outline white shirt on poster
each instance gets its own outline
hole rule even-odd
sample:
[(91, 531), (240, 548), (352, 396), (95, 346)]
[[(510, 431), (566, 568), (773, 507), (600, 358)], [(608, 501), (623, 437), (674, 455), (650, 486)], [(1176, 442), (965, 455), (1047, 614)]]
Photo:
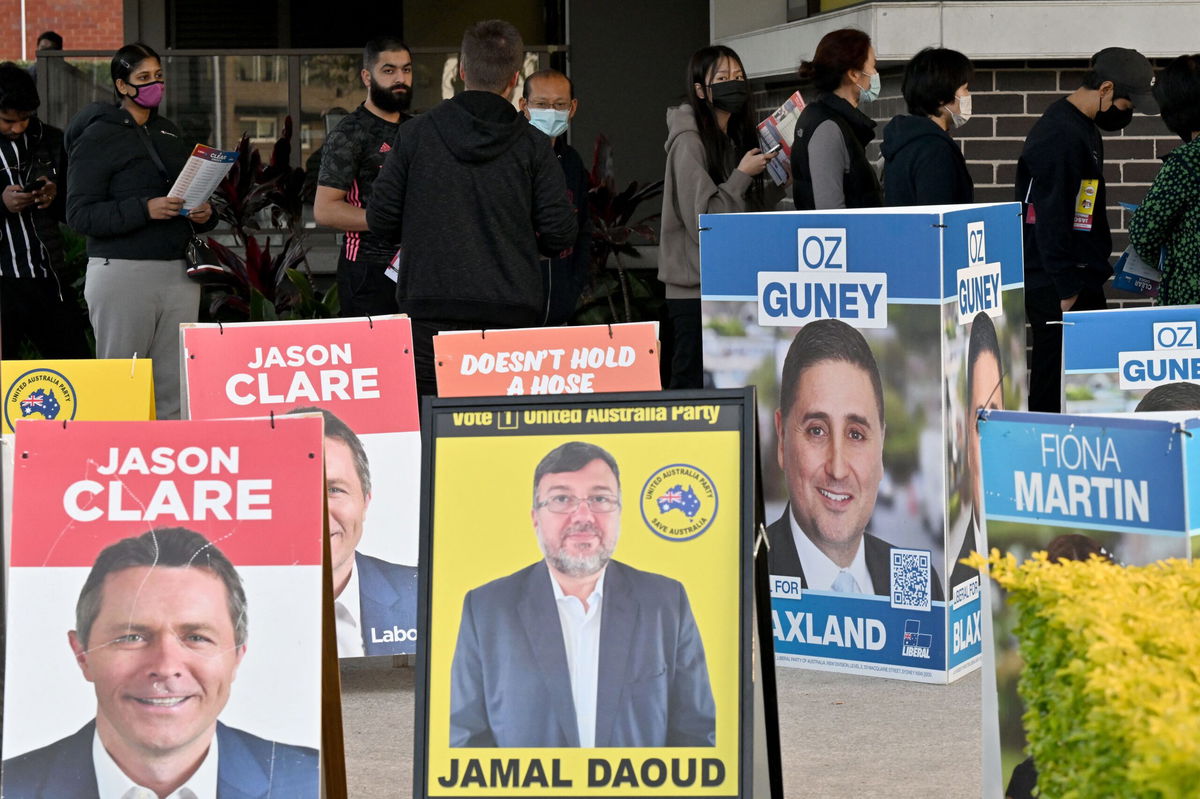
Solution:
[(349, 580), (340, 595), (334, 599), (335, 613), (335, 626), (339, 658), (352, 657), (361, 657), (365, 655), (362, 633), (359, 585), (356, 568), (352, 568)]
[[(820, 550), (809, 538), (800, 527), (793, 515), (789, 512), (789, 518), (793, 537), (808, 589), (827, 591), (833, 590), (833, 583), (843, 569)], [(865, 562), (865, 548), (860, 538), (858, 549), (850, 566), (845, 570), (854, 578), (863, 594), (875, 594), (873, 584)]]
[(595, 736), (601, 621), (605, 568), (601, 572), (594, 589), (588, 598), (586, 612), (580, 599), (565, 595), (552, 573), (551, 579), (561, 626), (581, 747), (595, 747)]
[[(97, 731), (93, 738), (93, 760), (99, 799), (157, 799), (157, 794), (152, 790), (137, 784), (123, 772), (106, 750)], [(218, 780), (218, 741), (214, 733), (205, 757), (193, 775), (181, 786), (163, 799), (216, 799)]]

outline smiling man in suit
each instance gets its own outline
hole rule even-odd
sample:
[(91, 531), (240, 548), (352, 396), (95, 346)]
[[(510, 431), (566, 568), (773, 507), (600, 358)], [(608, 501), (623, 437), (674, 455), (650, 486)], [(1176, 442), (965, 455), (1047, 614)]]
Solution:
[(451, 671), (450, 746), (455, 747), (647, 747), (715, 745), (715, 709), (702, 641), (683, 585), (674, 579), (636, 569), (611, 558), (619, 537), (621, 498), (618, 466), (611, 454), (594, 444), (569, 441), (543, 457), (534, 472), (532, 522), (544, 559), (467, 593)]
[(336, 630), (339, 658), (414, 653), (416, 640), (417, 567), (393, 563), (356, 551), (364, 532), (366, 515), (372, 496), (370, 464), (361, 439), (347, 424), (330, 411), (316, 407), (293, 409), (292, 414), (318, 412), (325, 417), (324, 445), (332, 576), (334, 585)]
[(251, 799), (274, 796), (316, 799), (319, 789), (318, 751), (266, 740), (218, 722), (247, 648), (246, 598), (239, 574), (224, 554), (201, 534), (182, 528), (161, 528), (111, 544), (99, 554), (79, 595), (75, 627), (67, 637), (84, 678), (94, 685), (97, 702), (95, 718), (71, 736), (3, 762), (2, 796), (6, 799), (124, 799), (132, 797)]
[[(874, 512), (879, 484), (883, 477), (884, 395), (878, 366), (865, 338), (858, 330), (837, 319), (822, 319), (803, 326), (794, 338), (784, 361), (780, 387), (780, 406), (774, 415), (778, 444), (777, 457), (788, 487), (789, 505), (783, 516), (767, 529), (770, 547), (769, 564), (772, 575), (800, 577), (802, 588), (851, 594), (891, 595), (891, 543), (866, 532)], [(936, 570), (931, 570), (931, 598), (938, 601), (944, 597)]]

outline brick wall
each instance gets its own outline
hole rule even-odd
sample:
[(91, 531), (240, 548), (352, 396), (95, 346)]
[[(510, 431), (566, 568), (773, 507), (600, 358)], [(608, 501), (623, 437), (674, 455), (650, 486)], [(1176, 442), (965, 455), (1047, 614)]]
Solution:
[[(123, 0), (41, 0), (26, 3), (26, 38), (27, 56), (32, 59), (36, 44), (36, 37), (45, 30), (54, 30), (62, 36), (66, 50), (97, 50), (116, 51), (123, 43)], [(0, 0), (0, 60), (15, 60), (21, 57), (21, 29), (20, 4), (18, 0)]]
[[(1016, 166), (1028, 130), (1051, 103), (1078, 87), (1086, 66), (1084, 61), (1013, 61), (1005, 62), (975, 62), (976, 74), (969, 87), (973, 98), (973, 119), (951, 135), (961, 144), (974, 183), (977, 202), (1013, 201)], [(1135, 114), (1133, 121), (1123, 132), (1104, 135), (1109, 223), (1113, 228), (1114, 258), (1127, 246), (1127, 216), (1118, 202), (1140, 203), (1161, 166), (1160, 159), (1181, 143), (1177, 136), (1168, 132), (1159, 118)], [(877, 160), (883, 127), (893, 116), (907, 112), (900, 90), (903, 67), (882, 70), (881, 99), (862, 108), (879, 122), (878, 135), (867, 154)], [(779, 105), (796, 86), (796, 81), (771, 82), (754, 96), (763, 116)], [(1111, 305), (1140, 305), (1147, 301), (1110, 289)]]

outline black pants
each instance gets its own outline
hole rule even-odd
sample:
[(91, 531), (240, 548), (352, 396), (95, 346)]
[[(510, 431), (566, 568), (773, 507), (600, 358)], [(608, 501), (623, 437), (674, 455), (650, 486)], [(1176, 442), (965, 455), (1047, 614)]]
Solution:
[(56, 278), (25, 278), (1, 277), (0, 282), (0, 357), (7, 360), (20, 358), (22, 341), (27, 338), (36, 349), (41, 358), (56, 359), (89, 358), (93, 357), (85, 335), (85, 328), (80, 311), (74, 304), (61, 299)]
[(666, 304), (672, 331), (672, 347), (670, 379), (667, 388), (676, 389), (704, 388), (704, 378), (702, 339), (701, 304), (700, 299), (667, 299)]
[[(1053, 286), (1025, 290), (1025, 301), (1027, 320), (1031, 326), (1032, 342), (1029, 369), (1029, 392), (1028, 411), (1061, 412), (1062, 387), (1062, 313), (1058, 294)], [(1082, 288), (1071, 311), (1100, 310), (1107, 308), (1102, 286), (1093, 285)]]
[(349, 261), (343, 252), (339, 257), (337, 271), (337, 280), (341, 317), (375, 316), (399, 313), (396, 298), (396, 283), (386, 276), (387, 261), (360, 259), (356, 261)]
[(435, 320), (423, 320), (411, 319), (414, 350), (414, 361), (417, 392), (419, 396), (437, 396), (436, 363), (433, 346), (433, 338), (438, 332), (464, 330), (477, 330), (489, 326), (474, 322)]

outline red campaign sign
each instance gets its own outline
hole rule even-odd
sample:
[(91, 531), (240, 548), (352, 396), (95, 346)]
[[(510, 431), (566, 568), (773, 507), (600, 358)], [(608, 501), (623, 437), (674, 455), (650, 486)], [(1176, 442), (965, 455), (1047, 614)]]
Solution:
[(278, 415), (300, 407), (319, 407), (334, 413), (358, 434), (419, 431), (410, 319), (398, 315), (373, 318), (182, 326), (188, 418), (209, 419)]
[(263, 420), (119, 422), (75, 422), (65, 425), (23, 421), (16, 425), (11, 566), (91, 567), (101, 549), (119, 540), (163, 527), (184, 527), (203, 534), (239, 566), (320, 565), (324, 515), (323, 420), (318, 416), (277, 417), (274, 424)]

